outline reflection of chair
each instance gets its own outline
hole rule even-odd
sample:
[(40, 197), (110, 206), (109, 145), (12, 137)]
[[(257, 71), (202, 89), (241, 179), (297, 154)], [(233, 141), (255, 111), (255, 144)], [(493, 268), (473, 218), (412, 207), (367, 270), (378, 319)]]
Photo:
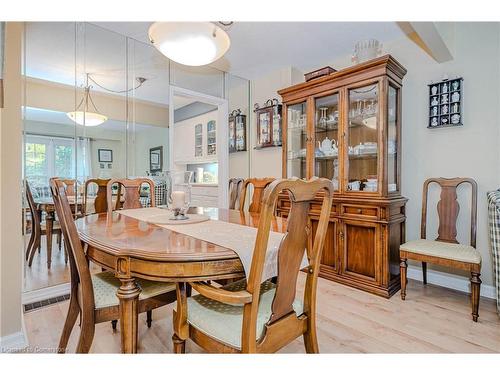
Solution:
[[(42, 221), (41, 212), (37, 208), (28, 181), (25, 182), (26, 195), (31, 217), (31, 232), (26, 251), (25, 258), (28, 262), (28, 266), (31, 267), (33, 259), (37, 249), (40, 253), (41, 247), (41, 236), (46, 235), (46, 225), (45, 221)], [(53, 226), (52, 233), (57, 235), (57, 240), (60, 250), (61, 248), (61, 229), (58, 221), (54, 221)]]
[[(71, 291), (69, 307), (65, 323), (58, 347), (61, 352), (65, 352), (69, 337), (79, 314), (80, 316), (81, 331), (76, 350), (79, 353), (88, 353), (92, 343), (95, 329), (95, 324), (119, 319), (119, 301), (116, 295), (120, 282), (111, 271), (91, 275), (89, 270), (88, 261), (80, 241), (64, 188), (64, 184), (56, 179), (51, 179), (50, 184), (57, 213), (60, 219), (62, 229), (69, 252), (71, 276)], [(149, 311), (175, 301), (176, 295), (174, 283), (162, 283), (137, 279), (141, 290), (138, 303), (138, 313)], [(150, 314), (148, 314), (148, 326), (151, 326)]]
[(262, 199), (265, 188), (273, 182), (276, 178), (250, 178), (244, 181), (243, 186), (241, 193), (239, 209), (244, 211), (246, 197), (249, 184), (253, 186), (253, 193), (250, 204), (248, 210), (250, 212), (254, 212), (258, 213), (261, 211)]
[[(421, 239), (407, 242), (400, 246), (401, 290), (401, 297), (404, 301), (406, 295), (407, 273), (407, 260), (422, 261), (423, 283), (427, 284), (427, 263), (465, 270), (471, 273), (471, 287), (472, 317), (475, 322), (478, 318), (478, 313), (481, 281), (479, 277), (481, 269), (481, 255), (476, 249), (477, 192), (477, 183), (471, 178), (430, 178), (424, 182), (423, 191), (421, 226)], [(471, 184), (472, 192), (470, 234), (470, 246), (459, 244), (456, 238), (457, 234), (456, 224), (460, 207), (457, 201), (457, 187), (463, 183)], [(440, 201), (436, 204), (439, 218), (438, 237), (435, 241), (426, 239), (427, 203), (428, 191), (430, 183), (437, 183), (441, 189)]]
[(110, 179), (90, 179), (85, 182), (83, 202), (82, 211), (84, 215), (89, 214), (87, 204), (89, 188), (89, 185), (93, 184), (97, 185), (97, 192), (94, 199), (93, 206), (93, 213), (101, 213), (107, 211), (107, 185)]
[(239, 208), (239, 204), (242, 188), (243, 187), (244, 179), (240, 178), (233, 178), (229, 179), (229, 209), (235, 209)]
[[(140, 195), (141, 185), (147, 183), (149, 187), (151, 207), (155, 207), (155, 199), (151, 199), (151, 195), (154, 194), (154, 184), (152, 180), (147, 178), (138, 178), (134, 179), (111, 179), (107, 185), (107, 204), (108, 212), (113, 212), (112, 187), (114, 184), (118, 184), (118, 191), (116, 199), (115, 209), (129, 209), (142, 208), (141, 197)], [(121, 198), (123, 193), (123, 199)]]
[[(315, 318), (316, 314), (316, 289), (321, 255), (328, 226), (331, 207), (333, 189), (331, 181), (317, 178), (308, 182), (300, 180), (277, 180), (265, 192), (254, 249), (251, 269), (247, 279), (220, 288), (201, 282), (189, 283), (200, 294), (189, 298), (185, 297), (183, 284), (178, 284), (177, 289), (178, 296), (177, 307), (174, 311), (174, 351), (178, 353), (185, 351), (185, 340), (189, 338), (207, 351), (223, 353), (231, 352), (264, 353), (275, 352), (303, 334), (306, 350), (309, 354), (319, 352), (316, 334)], [(291, 202), (290, 215), (287, 221), (287, 232), (282, 240), (277, 254), (278, 272), (276, 285), (269, 281), (261, 282), (271, 225), (274, 215), (274, 207), (279, 193), (284, 190), (289, 192)], [(325, 191), (315, 237), (311, 239), (312, 228), (309, 216), (310, 206), (317, 193), (321, 190)], [(305, 251), (309, 261), (307, 272), (303, 301), (295, 299), (297, 280)]]

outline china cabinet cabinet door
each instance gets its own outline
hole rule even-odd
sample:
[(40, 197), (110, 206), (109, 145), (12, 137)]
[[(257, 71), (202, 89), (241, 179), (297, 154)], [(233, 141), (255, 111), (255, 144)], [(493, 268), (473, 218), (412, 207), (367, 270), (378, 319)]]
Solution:
[(207, 155), (208, 157), (217, 155), (216, 154), (216, 120), (212, 120), (207, 123)]
[[(332, 272), (337, 273), (339, 272), (338, 249), (337, 240), (338, 222), (335, 218), (329, 222), (323, 250), (321, 258), (320, 263), (323, 269), (326, 268), (328, 272)], [(310, 239), (312, 245), (312, 240), (315, 236), (317, 228), (319, 221), (314, 218), (311, 218), (312, 230), (312, 235)]]
[(399, 179), (399, 175), (400, 165), (398, 165), (398, 160), (400, 145), (400, 129), (399, 120), (400, 90), (389, 83), (388, 90), (388, 127), (387, 134), (388, 138), (387, 143), (387, 189), (388, 193), (400, 192)]
[(347, 153), (346, 174), (344, 182), (344, 191), (350, 192), (357, 192), (361, 191), (374, 194), (381, 191), (379, 181), (380, 177), (379, 170), (379, 154), (380, 150), (379, 139), (380, 119), (379, 112), (380, 108), (379, 97), (380, 86), (378, 80), (376, 82), (359, 87), (349, 88), (347, 92), (347, 129), (346, 133), (347, 139), (345, 152)]
[(286, 176), (288, 178), (292, 177), (307, 178), (307, 165), (306, 161), (307, 151), (307, 143), (308, 139), (307, 132), (307, 107), (305, 102), (295, 104), (287, 105), (287, 115), (286, 119), (287, 123), (286, 147), (287, 151)]
[(197, 157), (202, 157), (203, 155), (203, 126), (202, 124), (199, 124), (195, 125), (195, 135), (194, 133), (195, 139), (195, 145), (194, 156)]
[(340, 133), (339, 126), (339, 93), (333, 93), (333, 94), (315, 99), (314, 131), (314, 170), (314, 175), (332, 180), (335, 190), (338, 190), (339, 184), (339, 138)]
[(343, 220), (341, 226), (341, 232), (340, 239), (342, 251), (342, 258), (341, 273), (367, 282), (380, 283), (381, 263), (380, 255), (381, 253), (381, 229), (379, 224), (371, 222), (359, 221)]

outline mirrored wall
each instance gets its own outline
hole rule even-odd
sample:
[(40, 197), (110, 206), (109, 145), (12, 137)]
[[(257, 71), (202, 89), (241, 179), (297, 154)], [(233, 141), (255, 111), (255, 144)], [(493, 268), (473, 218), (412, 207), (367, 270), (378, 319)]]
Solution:
[[(171, 62), (151, 45), (112, 31), (98, 24), (66, 22), (60, 23), (27, 22), (25, 28), (24, 58), (23, 71), (25, 78), (23, 115), (24, 119), (24, 142), (23, 177), (26, 182), (23, 214), (26, 250), (25, 291), (31, 291), (69, 282), (69, 268), (63, 242), (59, 237), (48, 184), (50, 177), (65, 178), (72, 187), (74, 216), (92, 213), (92, 205), (83, 208), (81, 203), (86, 181), (93, 179), (125, 178), (147, 176), (160, 184), (169, 166), (169, 86), (173, 85), (201, 93), (227, 99), (229, 111), (240, 110), (249, 124), (250, 92), (249, 81), (220, 71), (211, 67), (191, 68)], [(249, 156), (247, 150), (229, 153), (229, 176), (247, 178), (249, 170)], [(42, 225), (53, 219), (51, 239), (43, 231), (38, 242), (33, 238), (34, 215), (38, 215)], [(91, 198), (95, 192), (90, 184), (86, 195)], [(31, 192), (33, 206), (26, 197)], [(152, 166), (152, 152), (157, 155)]]

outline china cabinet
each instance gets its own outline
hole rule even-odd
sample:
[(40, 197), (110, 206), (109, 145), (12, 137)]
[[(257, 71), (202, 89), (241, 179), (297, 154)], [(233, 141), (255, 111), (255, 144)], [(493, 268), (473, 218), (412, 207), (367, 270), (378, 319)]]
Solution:
[[(405, 240), (405, 204), (407, 200), (400, 193), (401, 145), (401, 95), (402, 81), (407, 70), (392, 57), (387, 55), (333, 73), (323, 77), (279, 90), (283, 103), (283, 177), (310, 178), (314, 176), (331, 179), (335, 190), (329, 226), (322, 258), (320, 276), (383, 296), (388, 297), (400, 289), (399, 266), (399, 246)], [(278, 203), (278, 214), (287, 217), (290, 205), (287, 195), (282, 194)], [(318, 196), (318, 207), (313, 207), (311, 214), (312, 229), (315, 234), (321, 201)]]

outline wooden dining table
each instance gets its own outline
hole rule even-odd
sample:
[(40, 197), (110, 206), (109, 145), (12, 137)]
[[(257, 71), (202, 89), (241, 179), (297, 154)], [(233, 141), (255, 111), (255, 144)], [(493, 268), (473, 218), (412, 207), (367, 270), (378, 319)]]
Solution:
[[(76, 220), (77, 229), (89, 260), (115, 273), (121, 284), (117, 292), (120, 309), (121, 344), (123, 353), (137, 353), (137, 303), (141, 290), (135, 282), (135, 278), (178, 283), (177, 298), (186, 299), (186, 282), (209, 280), (220, 280), (245, 277), (245, 273), (240, 259), (233, 250), (153, 224), (120, 214), (119, 211), (111, 214), (106, 213), (90, 215)], [(258, 228), (259, 214), (226, 209), (192, 207), (189, 212), (210, 216), (211, 220), (216, 220)], [(286, 220), (276, 217), (273, 221), (273, 232), (284, 232), (286, 228)]]

